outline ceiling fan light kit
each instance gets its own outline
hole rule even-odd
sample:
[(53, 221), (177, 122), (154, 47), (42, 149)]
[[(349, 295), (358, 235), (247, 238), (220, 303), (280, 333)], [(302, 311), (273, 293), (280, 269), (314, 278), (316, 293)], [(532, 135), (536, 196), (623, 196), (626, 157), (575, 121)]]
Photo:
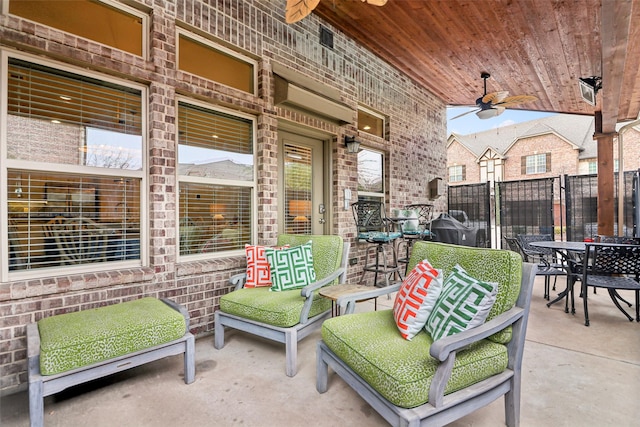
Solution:
[(484, 92), (482, 96), (476, 99), (476, 103), (477, 109), (471, 110), (455, 117), (450, 120), (452, 120), (473, 112), (481, 119), (487, 119), (498, 116), (504, 112), (506, 108), (517, 105), (522, 103), (536, 101), (537, 97), (528, 95), (508, 96), (508, 91), (502, 91), (487, 93), (487, 80), (491, 75), (487, 72), (482, 72), (481, 77), (484, 81)]
[(498, 109), (493, 108), (490, 108), (482, 110), (476, 112), (476, 115), (481, 119), (488, 119), (494, 117), (495, 117), (500, 114), (498, 110)]

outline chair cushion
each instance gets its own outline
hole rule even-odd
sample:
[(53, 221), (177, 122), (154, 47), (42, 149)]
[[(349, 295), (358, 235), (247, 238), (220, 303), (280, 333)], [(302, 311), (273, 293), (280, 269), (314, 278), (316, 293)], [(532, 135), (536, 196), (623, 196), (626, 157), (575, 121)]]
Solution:
[[(424, 241), (419, 241), (414, 244), (408, 268), (412, 269), (416, 264), (424, 259), (428, 259), (433, 266), (444, 271), (445, 278), (457, 263), (472, 276), (480, 280), (497, 283), (498, 287), (495, 302), (488, 315), (486, 320), (489, 320), (513, 307), (520, 291), (522, 272), (522, 259), (519, 254), (510, 251), (484, 248), (478, 248)], [(500, 343), (508, 343), (511, 338), (511, 326), (488, 338)]]
[[(270, 288), (261, 287), (257, 288), (240, 289), (220, 297), (220, 310), (226, 313), (279, 327), (290, 327), (300, 323), (300, 316), (304, 301), (299, 290), (291, 290), (271, 293)], [(315, 293), (309, 316), (310, 318), (325, 312), (331, 308), (331, 301)]]
[(407, 275), (396, 295), (393, 308), (394, 318), (401, 334), (405, 339), (410, 340), (424, 327), (440, 294), (443, 284), (442, 272), (434, 269), (426, 259), (416, 265), (412, 271)]
[(434, 340), (449, 336), (483, 324), (496, 299), (497, 284), (478, 280), (472, 277), (460, 266), (456, 265), (446, 279), (441, 293), (426, 323), (426, 329)]
[[(253, 245), (246, 244), (245, 247), (247, 266), (245, 288), (249, 288), (265, 286), (270, 287), (272, 284), (270, 266), (265, 255), (265, 246)], [(275, 249), (289, 248), (289, 244), (282, 247), (276, 247)]]
[(113, 305), (43, 318), (38, 323), (40, 338), (40, 366), (42, 375), (52, 375), (103, 361), (169, 342), (182, 337), (186, 331), (186, 324), (184, 316), (158, 299), (148, 297), (141, 299)]
[(270, 266), (272, 283), (271, 290), (276, 292), (301, 288), (316, 281), (316, 276), (313, 264), (312, 246), (312, 242), (310, 241), (305, 244), (286, 249), (277, 250), (272, 248), (265, 248), (265, 254)]
[(402, 233), (398, 232), (389, 232), (389, 233), (381, 231), (374, 231), (370, 232), (364, 232), (358, 234), (358, 239), (365, 240), (369, 242), (378, 243), (383, 243), (390, 242), (399, 238), (402, 237)]
[[(429, 348), (433, 341), (423, 329), (410, 341), (405, 340), (398, 334), (391, 310), (383, 310), (336, 317), (326, 320), (322, 327), (322, 338), (326, 345), (357, 374), (394, 405), (406, 408), (416, 407), (428, 402), (428, 391), (439, 361), (429, 356)], [(445, 390), (446, 395), (506, 370), (508, 359), (506, 346), (485, 339), (465, 349), (458, 352), (451, 377)]]

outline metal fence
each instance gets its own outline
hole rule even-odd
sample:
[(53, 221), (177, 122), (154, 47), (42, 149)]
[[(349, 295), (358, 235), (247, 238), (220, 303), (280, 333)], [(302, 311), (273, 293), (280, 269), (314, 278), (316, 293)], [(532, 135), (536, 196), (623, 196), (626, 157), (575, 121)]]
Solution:
[(468, 227), (477, 227), (476, 240), (476, 246), (481, 247), (491, 247), (491, 225), (492, 223), (490, 189), (489, 182), (485, 183), (457, 186), (449, 186), (448, 191), (448, 204), (449, 214)]
[[(494, 197), (492, 197), (490, 184), (486, 183), (456, 186), (449, 186), (448, 193), (449, 213), (465, 225), (477, 227), (480, 235), (477, 240), (477, 246), (490, 247), (502, 247), (501, 236), (514, 236), (518, 234), (552, 234), (556, 240), (580, 241), (597, 235), (597, 175), (563, 175), (565, 176), (527, 180), (499, 182), (495, 183)], [(632, 237), (640, 217), (640, 190), (634, 191), (634, 179), (640, 182), (639, 171), (626, 171), (624, 175), (624, 212), (622, 236)], [(614, 216), (614, 234), (618, 235), (618, 175), (616, 172), (614, 184), (615, 211)], [(634, 204), (634, 193), (638, 200)]]
[(519, 234), (554, 234), (554, 205), (560, 205), (561, 198), (554, 188), (559, 188), (559, 177), (527, 180), (499, 182), (497, 186), (496, 203), (499, 207), (501, 236), (515, 236)]
[[(580, 241), (588, 237), (592, 238), (598, 234), (597, 225), (597, 175), (578, 175), (574, 176), (564, 175), (565, 184), (567, 221), (566, 233), (568, 241)], [(633, 236), (634, 218), (633, 189), (633, 178), (636, 171), (625, 171), (624, 176), (624, 206), (623, 229), (620, 235), (629, 237)], [(614, 173), (614, 203), (616, 207), (614, 213), (614, 234), (618, 236), (618, 173)]]

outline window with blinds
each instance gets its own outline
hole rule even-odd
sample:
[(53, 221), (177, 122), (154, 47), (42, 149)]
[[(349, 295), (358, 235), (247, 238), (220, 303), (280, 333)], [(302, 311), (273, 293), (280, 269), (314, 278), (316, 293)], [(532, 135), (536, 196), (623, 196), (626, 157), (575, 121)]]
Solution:
[(119, 169), (142, 170), (142, 137), (141, 90), (123, 86), (16, 59), (10, 59), (8, 70), (7, 130), (8, 135), (7, 158), (12, 159), (51, 163), (101, 167)]
[(359, 200), (375, 200), (383, 202), (385, 198), (384, 181), (384, 157), (383, 153), (369, 149), (362, 149), (358, 154), (358, 196)]
[(253, 153), (254, 123), (252, 119), (221, 112), (188, 102), (178, 103), (178, 122), (179, 228), (179, 252), (181, 256), (222, 252), (243, 249), (245, 244), (251, 243), (253, 226), (252, 220), (254, 185), (254, 157)]
[(141, 259), (141, 190), (144, 177), (142, 103), (144, 88), (130, 86), (46, 66), (11, 57), (8, 62), (6, 114), (7, 151), (3, 163), (7, 169), (6, 195), (8, 216), (8, 256), (1, 260), (9, 265), (8, 272), (74, 266), (81, 268), (89, 264)]
[(147, 15), (135, 9), (114, 1), (78, 0), (9, 0), (9, 13), (73, 34), (140, 56), (146, 51)]

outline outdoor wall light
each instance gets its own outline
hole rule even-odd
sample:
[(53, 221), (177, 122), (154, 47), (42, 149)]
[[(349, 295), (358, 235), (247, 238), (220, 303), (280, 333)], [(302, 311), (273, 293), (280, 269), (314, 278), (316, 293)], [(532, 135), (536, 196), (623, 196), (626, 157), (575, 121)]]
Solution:
[(359, 153), (360, 142), (359, 140), (358, 142), (354, 136), (345, 136), (344, 141), (345, 139), (345, 144), (347, 149), (347, 153)]
[(584, 101), (593, 106), (597, 105), (596, 104), (596, 97), (598, 90), (602, 89), (602, 84), (601, 77), (595, 76), (584, 78), (579, 78), (579, 84), (581, 96)]

